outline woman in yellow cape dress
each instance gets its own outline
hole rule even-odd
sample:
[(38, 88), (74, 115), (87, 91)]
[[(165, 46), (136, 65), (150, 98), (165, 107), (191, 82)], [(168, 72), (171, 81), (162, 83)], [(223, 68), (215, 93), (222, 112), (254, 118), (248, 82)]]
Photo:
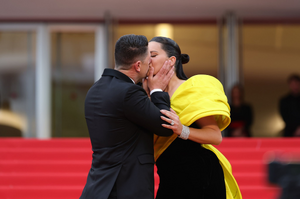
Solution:
[[(169, 118), (161, 118), (170, 123), (170, 125), (163, 125), (174, 130), (174, 135), (170, 137), (154, 136), (154, 147), (155, 159), (160, 177), (160, 186), (157, 195), (157, 199), (162, 198), (182, 198), (186, 199), (191, 198), (219, 199), (223, 198), (230, 199), (243, 199), (237, 183), (232, 173), (231, 165), (223, 154), (210, 144), (220, 144), (222, 140), (221, 131), (229, 125), (230, 121), (230, 109), (228, 104), (226, 95), (224, 93), (222, 84), (214, 77), (207, 75), (197, 75), (187, 79), (182, 69), (182, 64), (187, 63), (189, 59), (188, 55), (182, 54), (179, 47), (176, 42), (168, 38), (162, 37), (156, 37), (149, 41), (149, 48), (152, 60), (151, 65), (154, 69), (154, 75), (159, 70), (165, 60), (170, 60), (175, 65), (176, 75), (173, 76), (166, 90), (170, 94), (172, 111), (161, 111)], [(197, 187), (197, 183), (202, 180), (202, 175), (207, 177), (207, 173), (201, 174), (211, 167), (219, 169), (218, 165), (221, 169), (222, 183), (206, 182), (205, 188)], [(202, 163), (197, 162), (198, 150), (200, 154), (200, 159), (207, 156), (209, 162), (215, 162), (209, 158), (216, 158), (218, 163), (211, 163), (202, 170)], [(208, 170), (213, 179), (218, 179), (218, 171), (210, 171)], [(175, 132), (179, 125), (184, 125), (185, 132)], [(205, 190), (209, 193), (202, 194)], [(200, 185), (203, 186), (202, 181)]]

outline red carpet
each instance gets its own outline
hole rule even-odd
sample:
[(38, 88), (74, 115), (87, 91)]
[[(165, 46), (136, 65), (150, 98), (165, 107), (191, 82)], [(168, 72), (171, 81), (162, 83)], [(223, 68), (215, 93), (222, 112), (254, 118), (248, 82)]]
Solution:
[[(0, 199), (74, 199), (79, 198), (86, 180), (86, 177), (90, 168), (92, 153), (89, 139), (83, 138), (69, 138), (45, 140), (10, 138), (2, 138), (0, 141)], [(300, 153), (300, 139), (234, 139), (224, 138), (222, 144), (216, 147), (231, 161), (234, 174), (242, 192), (243, 199), (275, 199), (278, 193), (279, 189), (268, 184), (266, 173), (266, 167), (264, 163), (265, 154), (270, 151), (293, 152)], [(157, 183), (159, 178), (155, 174)]]

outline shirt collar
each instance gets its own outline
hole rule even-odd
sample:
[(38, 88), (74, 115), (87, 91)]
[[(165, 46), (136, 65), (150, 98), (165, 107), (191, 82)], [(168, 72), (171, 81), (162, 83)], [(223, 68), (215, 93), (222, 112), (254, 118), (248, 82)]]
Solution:
[(129, 77), (132, 81), (135, 85), (135, 81)]

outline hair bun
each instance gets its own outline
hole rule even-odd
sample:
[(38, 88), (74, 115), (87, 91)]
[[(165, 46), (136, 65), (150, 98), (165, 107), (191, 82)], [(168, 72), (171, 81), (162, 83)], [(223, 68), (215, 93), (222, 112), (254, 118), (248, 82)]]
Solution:
[(181, 58), (182, 64), (184, 64), (188, 63), (190, 59), (189, 56), (190, 55), (185, 54), (181, 54)]

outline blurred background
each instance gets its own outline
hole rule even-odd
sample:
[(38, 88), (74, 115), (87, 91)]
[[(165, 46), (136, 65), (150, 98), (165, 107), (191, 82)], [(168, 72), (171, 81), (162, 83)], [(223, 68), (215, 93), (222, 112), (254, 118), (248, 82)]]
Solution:
[(42, 0), (0, 0), (0, 100), (1, 104), (0, 121), (0, 136), (38, 138), (63, 137), (89, 137), (84, 116), (84, 102), (86, 93), (93, 83), (99, 79), (104, 68), (114, 68), (113, 58), (114, 45), (118, 38), (126, 34), (144, 34), (149, 40), (155, 36), (166, 36), (175, 40), (181, 48), (182, 52), (190, 55), (190, 61), (184, 69), (188, 77), (198, 74), (209, 74), (219, 79), (222, 83), (230, 103), (231, 99), (231, 89), (238, 82), (243, 88), (245, 101), (252, 107), (252, 119), (250, 129), (252, 137), (281, 137), (285, 125), (279, 113), (279, 99), (288, 93), (287, 79), (291, 73), (300, 73), (300, 0), (261, 0), (243, 1), (237, 0), (167, 1), (154, 0), (150, 1), (136, 0), (121, 1), (115, 0), (106, 1), (102, 0), (54, 0), (50, 1)]

